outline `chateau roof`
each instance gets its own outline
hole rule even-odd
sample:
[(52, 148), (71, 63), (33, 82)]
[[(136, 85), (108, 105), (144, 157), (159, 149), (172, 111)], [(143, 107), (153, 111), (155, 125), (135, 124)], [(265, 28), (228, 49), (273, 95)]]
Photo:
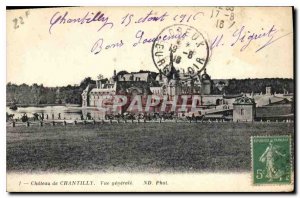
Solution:
[(88, 84), (88, 85), (84, 90), (84, 92), (88, 92), (96, 86), (95, 84)]
[(281, 102), (285, 100), (289, 100), (287, 98), (275, 96), (273, 95), (255, 95), (254, 98), (257, 104), (257, 106), (265, 106), (270, 104), (275, 103)]
[(224, 86), (228, 86), (229, 84), (229, 80), (227, 79), (212, 79), (212, 80), (215, 85), (220, 84), (224, 84)]
[(137, 77), (141, 79), (142, 80), (147, 81), (148, 77), (149, 77), (149, 73), (148, 72), (146, 73), (132, 73), (120, 75), (118, 76), (119, 80), (123, 80), (125, 78), (126, 81), (130, 81), (130, 78), (132, 75), (134, 79), (133, 80), (134, 82), (136, 77)]
[(90, 90), (92, 91), (88, 92), (92, 94), (102, 93), (106, 93), (115, 92), (116, 90), (116, 85), (114, 84), (108, 84), (110, 85), (114, 85), (110, 88), (106, 88), (107, 86), (103, 88), (94, 88)]
[(240, 97), (236, 98), (236, 99), (233, 104), (246, 105), (251, 105), (255, 104), (255, 102), (253, 98), (245, 97), (247, 96), (244, 96)]

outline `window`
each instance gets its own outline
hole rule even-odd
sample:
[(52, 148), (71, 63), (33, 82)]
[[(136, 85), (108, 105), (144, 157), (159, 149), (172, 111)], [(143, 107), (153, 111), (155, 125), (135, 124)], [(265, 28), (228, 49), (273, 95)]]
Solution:
[(244, 109), (241, 109), (241, 115), (244, 115)]

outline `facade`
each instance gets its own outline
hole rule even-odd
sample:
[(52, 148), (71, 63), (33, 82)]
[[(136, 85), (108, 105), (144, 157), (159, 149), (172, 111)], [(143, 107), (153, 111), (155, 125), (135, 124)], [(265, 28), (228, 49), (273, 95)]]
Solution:
[(237, 98), (233, 104), (233, 121), (236, 122), (241, 122), (239, 121), (246, 122), (253, 122), (255, 118), (256, 114), (256, 105), (254, 99), (244, 96)]
[(88, 85), (81, 95), (82, 97), (82, 107), (96, 107), (106, 96), (106, 98), (110, 96), (112, 97), (117, 94), (124, 95), (134, 95), (141, 94), (150, 93), (149, 85), (153, 80), (148, 72), (142, 73), (134, 73), (118, 75), (116, 74), (115, 70), (112, 77), (106, 81), (102, 80), (97, 80), (95, 85)]
[(90, 106), (90, 93), (91, 89), (95, 87), (94, 85), (90, 84), (86, 87), (86, 88), (81, 95), (82, 97), (82, 107), (86, 107)]
[(195, 76), (194, 78), (189, 78), (187, 73), (176, 73), (166, 74), (168, 73), (162, 74), (158, 74), (155, 80), (157, 86), (153, 87), (154, 86), (150, 86), (150, 89), (153, 90), (152, 94), (157, 94), (173, 96), (178, 95), (188, 95), (186, 94), (195, 95), (207, 95), (211, 94), (212, 88), (213, 83), (210, 77), (206, 72), (206, 70), (204, 70), (204, 74)]
[[(184, 73), (158, 74), (151, 72), (137, 72), (117, 74), (115, 70), (113, 76), (107, 80), (97, 80), (95, 84), (89, 84), (82, 93), (82, 107), (87, 108), (95, 108), (105, 99), (107, 105), (113, 104), (113, 99), (115, 95), (123, 95), (127, 96), (128, 103), (116, 112), (107, 112), (108, 114), (121, 113), (128, 111), (129, 104), (136, 95), (142, 95), (142, 105), (146, 105), (147, 95), (155, 95), (161, 98), (168, 98), (168, 101), (173, 101), (175, 97), (179, 97), (176, 104), (176, 112), (182, 113), (180, 109), (183, 96), (188, 95), (190, 96), (195, 95), (201, 99), (197, 102), (197, 112), (191, 112), (192, 100), (188, 99), (186, 107), (188, 114), (200, 115), (204, 115), (203, 119), (217, 119), (218, 115), (222, 119), (232, 120), (235, 122), (253, 122), (256, 118), (256, 112), (258, 108), (265, 108), (269, 106), (287, 105), (291, 106), (293, 95), (271, 93), (271, 87), (266, 87), (266, 94), (253, 93), (247, 94), (226, 95), (225, 90), (228, 85), (228, 81), (222, 79), (212, 80), (210, 76), (204, 70), (203, 74), (197, 76), (192, 79), (186, 77)], [(149, 112), (161, 113), (160, 108), (162, 104), (156, 106), (150, 107)], [(165, 112), (172, 112), (171, 107), (167, 106)], [(278, 111), (282, 114), (286, 115), (286, 112)], [(100, 118), (100, 115), (95, 116)], [(264, 109), (258, 109), (262, 111)]]
[(175, 73), (163, 75), (158, 73), (155, 79), (151, 73), (152, 72), (136, 72), (121, 74), (117, 75), (116, 70), (110, 79), (105, 82), (102, 80), (97, 80), (95, 85), (90, 85), (83, 91), (82, 96), (82, 107), (96, 107), (98, 102), (101, 100), (101, 96), (106, 95), (114, 95), (119, 94), (123, 95), (132, 96), (139, 94), (153, 94), (158, 95), (162, 97), (166, 95), (169, 96), (176, 96), (189, 94), (206, 95), (210, 95), (212, 87), (212, 82), (210, 77), (205, 70), (203, 74), (196, 77), (192, 79), (188, 78), (183, 78), (188, 74), (180, 73)]
[(271, 95), (272, 94), (271, 87), (266, 87), (266, 95)]

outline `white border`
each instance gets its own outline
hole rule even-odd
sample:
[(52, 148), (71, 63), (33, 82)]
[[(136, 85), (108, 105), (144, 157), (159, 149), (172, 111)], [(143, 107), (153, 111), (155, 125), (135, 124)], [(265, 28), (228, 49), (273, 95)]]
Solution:
[(14, 6), (22, 5), (26, 6), (30, 5), (43, 6), (56, 6), (60, 5), (71, 6), (77, 5), (94, 6), (124, 6), (122, 5), (131, 6), (232, 6), (230, 5), (239, 6), (290, 6), (295, 4), (295, 1), (291, 0), (280, 1), (268, 0), (254, 0), (250, 1), (230, 0), (223, 1), (217, 0), (202, 1), (188, 0), (154, 0), (150, 1), (136, 0), (121, 0), (123, 1), (117, 0), (102, 1), (92, 0), (74, 0), (70, 1), (56, 0), (47, 0), (43, 1), (29, 0), (8, 0), (4, 3), (7, 5)]
[[(12, 195), (7, 193), (6, 192), (6, 171), (5, 173), (6, 165), (6, 139), (5, 114), (4, 107), (5, 109), (6, 87), (5, 88), (6, 81), (6, 20), (5, 16), (6, 10), (6, 6), (101, 6), (120, 6), (124, 5), (131, 6), (198, 6), (227, 6), (231, 5), (240, 6), (294, 6), (299, 15), (300, 1), (286, 0), (254, 0), (250, 1), (230, 0), (223, 1), (213, 0), (198, 1), (188, 0), (154, 0), (150, 1), (132, 0), (133, 1), (125, 0), (111, 0), (107, 1), (87, 0), (74, 0), (70, 1), (56, 0), (2, 0), (0, 3), (0, 43), (2, 44), (0, 48), (0, 69), (1, 67), (0, 77), (1, 85), (0, 90), (1, 98), (0, 98), (3, 110), (0, 115), (1, 137), (0, 135), (1, 143), (1, 161), (0, 166), (1, 170), (0, 185), (0, 193), (1, 197), (7, 197)], [(252, 196), (258, 197), (273, 196), (272, 194), (266, 195), (261, 195), (255, 194)], [(296, 21), (296, 28), (295, 32), (299, 32), (298, 28), (299, 26), (297, 18)], [(296, 157), (297, 161), (299, 161), (299, 152), (297, 148)], [(49, 196), (61, 197), (63, 195), (53, 194)], [(297, 87), (297, 93), (299, 90), (298, 80), (296, 78)], [(297, 144), (299, 138), (299, 134), (297, 134), (296, 147), (298, 148)], [(296, 181), (297, 187), (295, 188), (299, 190), (299, 181)], [(297, 170), (295, 177), (297, 180), (299, 170)], [(299, 57), (299, 50), (298, 48), (296, 56)], [(296, 76), (299, 77), (299, 70), (298, 68)], [(299, 97), (297, 97), (296, 103), (299, 104)], [(296, 45), (299, 46), (299, 36)], [(19, 198), (27, 195), (18, 195)], [(101, 194), (100, 196), (106, 197), (107, 195)], [(299, 121), (299, 116), (297, 116), (297, 121)], [(80, 194), (83, 197), (87, 195)], [(112, 195), (116, 197), (121, 195)], [(161, 197), (164, 195), (160, 195), (157, 197)], [(73, 197), (74, 195), (68, 195)], [(288, 194), (283, 196), (289, 196)], [(299, 167), (299, 162), (297, 168)]]

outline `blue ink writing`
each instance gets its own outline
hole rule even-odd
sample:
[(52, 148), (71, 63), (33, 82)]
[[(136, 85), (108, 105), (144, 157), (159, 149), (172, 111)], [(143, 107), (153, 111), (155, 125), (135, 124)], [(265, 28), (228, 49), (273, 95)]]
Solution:
[(155, 21), (160, 21), (160, 22), (164, 21), (167, 16), (168, 16), (167, 12), (166, 12), (163, 14), (159, 16), (156, 16), (156, 13), (153, 13), (152, 9), (149, 13), (147, 13), (145, 17), (142, 17), (136, 21), (134, 22), (137, 23), (143, 23), (152, 21), (157, 22)]
[(182, 39), (182, 40), (187, 36), (187, 32), (186, 31), (185, 33), (179, 32), (176, 34), (165, 35), (161, 35), (157, 37), (147, 38), (144, 37), (144, 31), (140, 30), (138, 30), (135, 36), (138, 40), (138, 41), (133, 44), (133, 47), (135, 47), (140, 44), (152, 43), (156, 41), (167, 41), (173, 39)]
[(176, 14), (173, 18), (174, 21), (179, 21), (180, 23), (185, 22), (189, 22), (191, 18), (193, 21), (197, 20), (197, 17), (200, 13), (203, 17), (204, 15), (204, 13), (202, 12), (198, 12), (195, 14), (179, 14), (181, 15)]
[(52, 17), (50, 21), (49, 33), (51, 34), (51, 31), (54, 25), (60, 24), (71, 23), (76, 24), (74, 23), (81, 24), (86, 24), (94, 22), (100, 22), (101, 24), (100, 28), (97, 30), (99, 31), (106, 26), (110, 27), (111, 28), (113, 27), (113, 23), (109, 21), (109, 17), (105, 16), (105, 14), (100, 11), (99, 11), (95, 14), (92, 12), (87, 12), (84, 17), (71, 18), (67, 16), (70, 14), (67, 11), (63, 14), (59, 13), (61, 12), (56, 12)]
[[(269, 38), (272, 40), (274, 36), (277, 31), (275, 28), (275, 25), (274, 25), (267, 31), (265, 31), (261, 33), (250, 33), (250, 32), (245, 30), (245, 26), (240, 27), (242, 28), (236, 30), (233, 34), (233, 38), (237, 39), (230, 45), (233, 46), (238, 42), (242, 43), (246, 43), (241, 47), (240, 51), (244, 51), (250, 44), (252, 41), (264, 38)], [(259, 48), (258, 52), (260, 50)]]
[(95, 54), (95, 55), (98, 54), (104, 49), (106, 50), (114, 48), (120, 48), (124, 45), (123, 40), (120, 40), (120, 42), (112, 43), (114, 44), (102, 45), (104, 44), (104, 40), (105, 39), (101, 38), (95, 42), (91, 50), (91, 52)]
[(124, 24), (125, 26), (125, 27), (129, 25), (131, 23), (132, 17), (135, 15), (131, 14), (128, 13), (125, 17), (122, 18), (122, 20), (121, 24)]
[(210, 46), (210, 50), (211, 50), (216, 47), (219, 47), (219, 45), (224, 45), (224, 43), (221, 44), (221, 42), (223, 39), (223, 33), (221, 36), (217, 36), (213, 41)]

